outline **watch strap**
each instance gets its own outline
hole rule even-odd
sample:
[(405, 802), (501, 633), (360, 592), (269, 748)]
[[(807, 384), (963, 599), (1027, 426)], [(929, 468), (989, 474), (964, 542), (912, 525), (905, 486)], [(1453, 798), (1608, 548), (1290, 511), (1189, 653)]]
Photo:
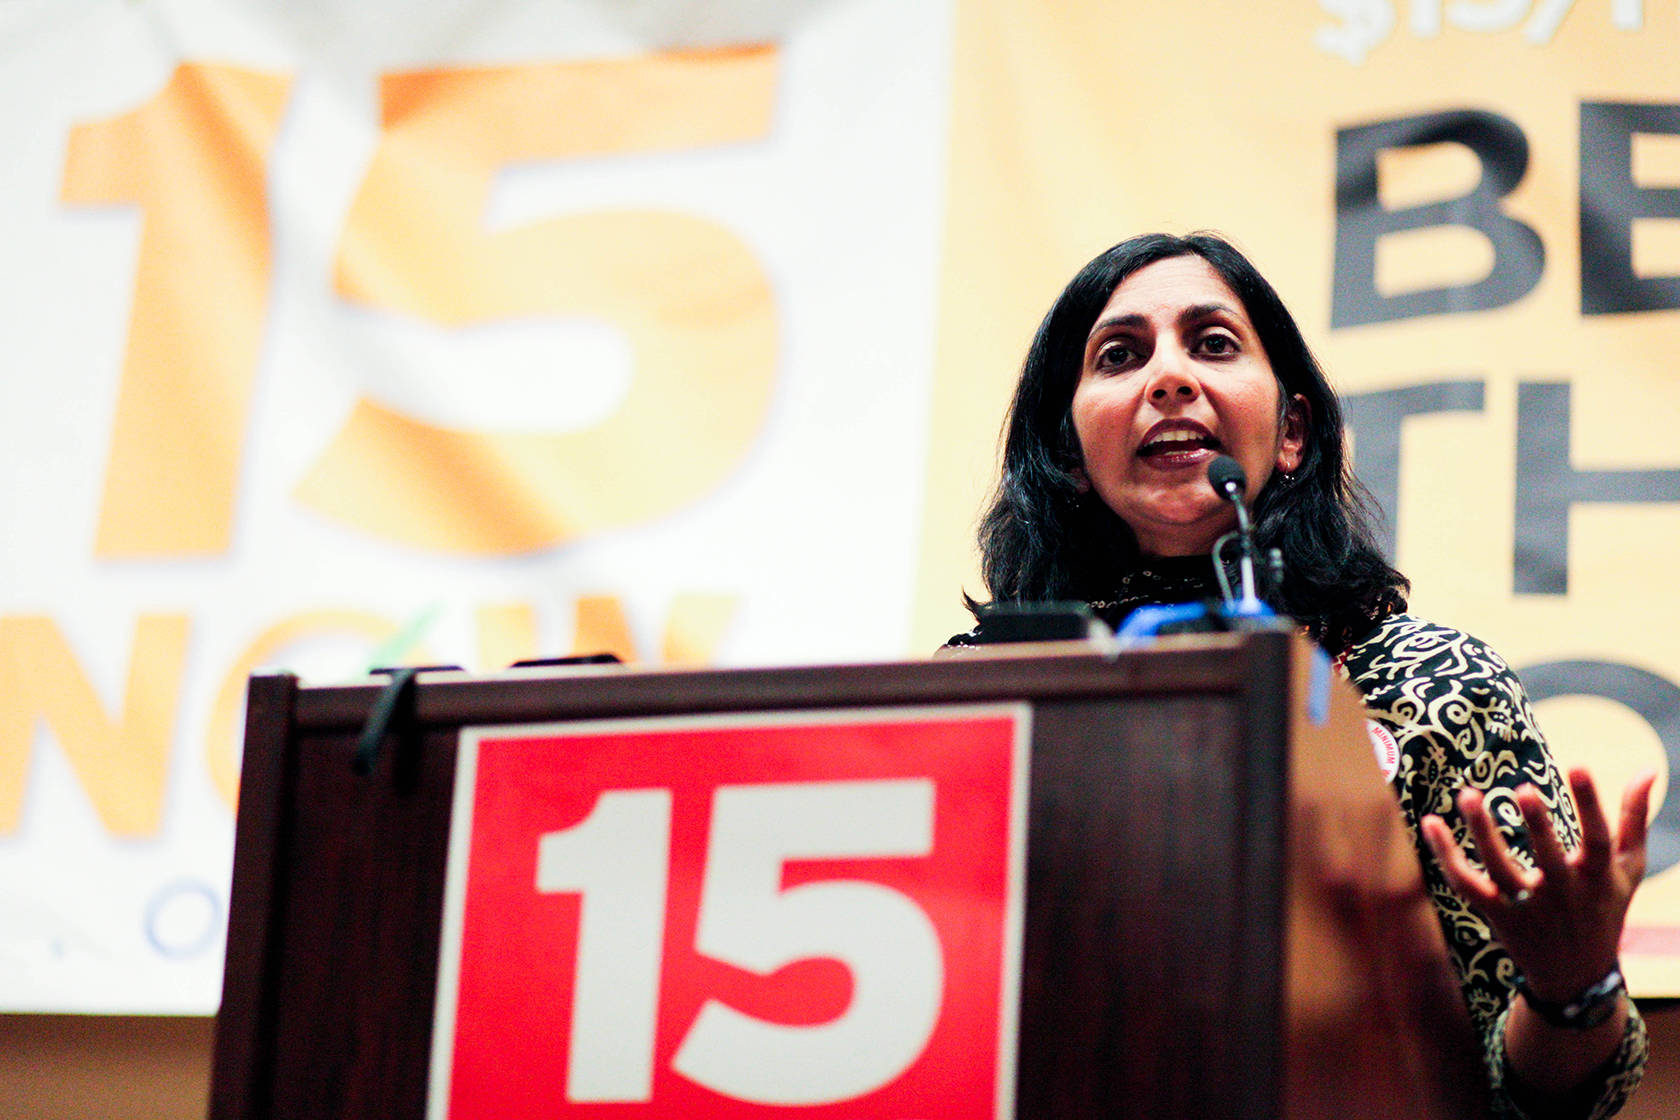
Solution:
[(1561, 1003), (1543, 1000), (1533, 994), (1523, 977), (1519, 975), (1516, 984), (1518, 990), (1529, 1005), (1539, 1016), (1551, 1025), (1565, 1029), (1582, 1030), (1592, 1029), (1607, 1020), (1615, 1009), (1617, 997), (1627, 988), (1618, 964), (1603, 978), (1584, 990), (1572, 1000)]

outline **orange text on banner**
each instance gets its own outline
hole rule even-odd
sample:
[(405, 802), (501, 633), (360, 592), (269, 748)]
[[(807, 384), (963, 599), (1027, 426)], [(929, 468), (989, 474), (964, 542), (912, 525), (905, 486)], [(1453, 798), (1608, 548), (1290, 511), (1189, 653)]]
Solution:
[(37, 723), (43, 720), (55, 734), (102, 824), (112, 835), (132, 838), (156, 835), (160, 827), (189, 631), (188, 618), (178, 614), (142, 615), (136, 623), (120, 717), (111, 718), (56, 623), (42, 616), (0, 616), (0, 834), (15, 832), (19, 824)]
[(70, 203), (137, 203), (144, 215), (129, 331), (95, 550), (101, 557), (149, 557), (220, 553), (230, 542), (239, 469), (270, 284), (270, 247), (265, 184), (267, 162), (284, 106), (288, 81), (278, 76), (206, 64), (182, 64), (152, 100), (130, 113), (72, 131), (62, 193)]

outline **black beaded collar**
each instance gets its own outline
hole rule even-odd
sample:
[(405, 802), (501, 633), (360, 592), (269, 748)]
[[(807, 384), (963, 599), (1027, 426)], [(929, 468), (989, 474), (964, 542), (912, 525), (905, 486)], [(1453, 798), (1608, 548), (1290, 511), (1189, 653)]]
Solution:
[(1094, 612), (1111, 626), (1117, 626), (1137, 608), (1148, 605), (1175, 604), (1221, 598), (1221, 590), (1208, 555), (1196, 556), (1148, 558), (1143, 565), (1126, 573), (1121, 578), (1112, 597), (1089, 603)]

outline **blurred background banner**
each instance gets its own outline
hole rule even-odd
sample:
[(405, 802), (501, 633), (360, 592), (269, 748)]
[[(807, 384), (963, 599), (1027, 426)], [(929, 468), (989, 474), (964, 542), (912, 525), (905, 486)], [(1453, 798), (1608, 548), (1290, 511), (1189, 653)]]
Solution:
[[(1561, 757), (1589, 763), (1607, 787), (1680, 758), (1680, 599), (1668, 573), (1680, 544), (1680, 141), (1680, 8), (1631, 0), (1289, 0), (1281, 5), (933, 0), (434, 2), (11, 0), (1, 6), (0, 324), (8, 365), (0, 387), (0, 1010), (205, 1013), (217, 1004), (245, 676), (263, 666), (337, 679), (400, 661), (492, 670), (520, 657), (609, 650), (640, 663), (753, 664), (916, 657), (967, 626), (959, 591), (979, 591), (971, 545), (1008, 393), (1035, 322), (1073, 271), (1116, 239), (1147, 229), (1224, 231), (1275, 281), (1346, 396), (1359, 471), (1389, 509), (1389, 533), (1419, 613), (1482, 635), (1524, 672)], [(1680, 799), (1658, 809), (1653, 868), (1626, 949), (1636, 991), (1680, 993)]]

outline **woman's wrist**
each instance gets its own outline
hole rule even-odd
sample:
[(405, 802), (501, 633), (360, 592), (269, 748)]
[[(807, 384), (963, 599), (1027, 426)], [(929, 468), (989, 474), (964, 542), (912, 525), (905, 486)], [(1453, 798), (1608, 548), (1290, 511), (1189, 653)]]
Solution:
[(1552, 1097), (1565, 1094), (1591, 1101), (1602, 1087), (1609, 1064), (1614, 1061), (1624, 1041), (1633, 1006), (1620, 988), (1608, 1002), (1608, 1014), (1593, 1026), (1561, 1027), (1545, 1019), (1525, 995), (1514, 997), (1504, 1034), (1508, 1069), (1515, 1083)]
[(1612, 964), (1596, 981), (1566, 990), (1568, 994), (1560, 994), (1557, 987), (1537, 989), (1522, 976), (1518, 976), (1516, 985), (1521, 997), (1538, 1016), (1552, 1026), (1575, 1030), (1589, 1030), (1603, 1023), (1612, 1016), (1626, 992), (1625, 981), (1618, 964)]

